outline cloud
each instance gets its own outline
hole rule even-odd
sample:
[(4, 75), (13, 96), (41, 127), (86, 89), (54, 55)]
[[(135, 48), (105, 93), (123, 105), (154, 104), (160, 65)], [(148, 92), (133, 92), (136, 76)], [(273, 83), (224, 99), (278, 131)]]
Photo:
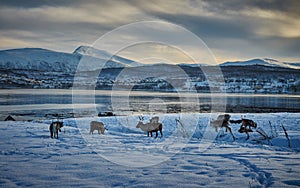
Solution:
[[(79, 45), (87, 43), (91, 44), (100, 36), (109, 31), (121, 25), (126, 24), (128, 20), (133, 20), (134, 15), (138, 15), (140, 14), (136, 8), (127, 6), (126, 3), (120, 2), (119, 6), (114, 5), (114, 3), (105, 2), (98, 2), (95, 6), (90, 0), (86, 3), (74, 1), (69, 7), (66, 3), (47, 1), (42, 1), (36, 4), (34, 3), (23, 4), (17, 0), (16, 4), (12, 1), (4, 2), (0, 8), (0, 33), (5, 33), (6, 38), (11, 38), (18, 39), (29, 47), (36, 47), (37, 43), (43, 45), (39, 47), (49, 47), (48, 41), (54, 43), (50, 46), (55, 50), (71, 51), (78, 47), (73, 44)], [(3, 49), (12, 47), (15, 43), (10, 43), (11, 40), (6, 40), (2, 45)], [(34, 37), (30, 40), (25, 33), (31, 33)], [(69, 46), (67, 44), (61, 45), (62, 41), (68, 42)], [(25, 47), (23, 46), (15, 46), (18, 47)], [(46, 43), (42, 44), (44, 40)], [(59, 32), (61, 35), (57, 35)]]
[[(28, 1), (12, 0), (1, 0), (1, 5), (2, 7), (17, 8), (21, 8), (26, 9), (31, 8), (50, 7), (68, 7), (74, 5), (74, 6), (79, 5), (84, 3), (86, 1), (74, 0), (63, 0), (65, 1), (57, 0), (32, 0)], [(90, 1), (91, 3), (91, 0)]]
[[(218, 1), (203, 0), (204, 3), (205, 1), (205, 8), (211, 11), (222, 13), (236, 13), (241, 11), (242, 12), (246, 10), (257, 9), (269, 11), (277, 11), (290, 15), (299, 16), (300, 14), (298, 10), (300, 3), (298, 0), (287, 0), (283, 2), (284, 1), (278, 0), (245, 0), (242, 2), (238, 0), (228, 0), (221, 3)], [(261, 15), (256, 15), (259, 16)]]
[(136, 16), (140, 13), (132, 7), (128, 7), (124, 9), (118, 8), (117, 6), (113, 6), (110, 8), (105, 10), (105, 8), (91, 7), (89, 5), (85, 5), (81, 7), (43, 7), (23, 9), (9, 8), (2, 8), (0, 13), (1, 29), (22, 28), (26, 29), (39, 27), (40, 28), (44, 27), (48, 27), (48, 25), (53, 26), (57, 24), (60, 28), (62, 26), (58, 24), (90, 23), (98, 24), (106, 27), (126, 23), (129, 18), (130, 21), (133, 14)]
[[(238, 0), (215, 1), (205, 0), (200, 1), (192, 0), (182, 1), (170, 0), (162, 1), (158, 0), (148, 1), (129, 0), (125, 1), (102, 1), (92, 0), (88, 1), (74, 0), (61, 1), (57, 0), (40, 0), (24, 1), (2, 0), (0, 8), (0, 49), (28, 46), (50, 48), (54, 50), (71, 51), (81, 44), (91, 44), (100, 36), (120, 26), (134, 22), (152, 20), (162, 20), (183, 26), (197, 35), (218, 55), (217, 59), (230, 59), (264, 56), (300, 59), (299, 51), (300, 47), (300, 13), (298, 9), (300, 1), (294, 0), (288, 0), (283, 2), (279, 0), (246, 0), (242, 2)], [(144, 38), (151, 40), (144, 34), (134, 32), (124, 37)]]
[(247, 12), (249, 16), (256, 16), (257, 18), (256, 23), (259, 23), (256, 28), (256, 32), (258, 35), (265, 36), (270, 36), (288, 38), (300, 37), (300, 21), (299, 17), (289, 17), (289, 15), (281, 13), (282, 12), (277, 11), (277, 12), (273, 11), (257, 10), (252, 10), (251, 12)]
[(264, 1), (252, 0), (246, 0), (241, 3), (236, 0), (229, 0), (222, 3), (216, 3), (216, 1), (206, 1), (206, 9), (211, 11), (228, 19), (233, 20), (238, 19), (247, 26), (250, 22), (251, 27), (252, 27), (255, 34), (264, 36), (285, 37), (287, 38), (292, 37), (299, 37), (300, 35), (299, 29), (300, 21), (300, 13), (297, 7), (300, 7), (300, 2), (296, 0), (289, 0), (284, 2), (277, 0)]

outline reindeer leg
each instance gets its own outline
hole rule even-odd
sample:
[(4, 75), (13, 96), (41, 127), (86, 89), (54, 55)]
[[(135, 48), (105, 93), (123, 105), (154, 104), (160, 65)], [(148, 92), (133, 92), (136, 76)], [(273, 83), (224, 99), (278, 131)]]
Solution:
[(53, 138), (53, 124), (51, 123), (49, 127), (50, 135), (51, 138)]
[(247, 136), (246, 140), (248, 140), (250, 137), (248, 131), (246, 129), (245, 134), (246, 132)]
[(156, 137), (155, 137), (156, 139), (158, 135), (158, 131), (156, 131)]
[(226, 129), (228, 129), (234, 140), (236, 140), (235, 136), (234, 136), (230, 127), (226, 127)]

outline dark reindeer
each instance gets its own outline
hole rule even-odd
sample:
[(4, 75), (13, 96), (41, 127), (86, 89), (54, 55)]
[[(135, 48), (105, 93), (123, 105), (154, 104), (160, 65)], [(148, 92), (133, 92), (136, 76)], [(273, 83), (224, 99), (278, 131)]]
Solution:
[(51, 138), (53, 138), (53, 137), (57, 139), (58, 139), (58, 131), (61, 132), (61, 128), (63, 127), (63, 122), (55, 121), (57, 122), (52, 122), (49, 127), (50, 135)]
[(238, 131), (241, 133), (246, 133), (247, 137), (246, 140), (248, 140), (250, 138), (249, 133), (249, 132), (253, 132), (254, 131), (250, 128), (257, 128), (257, 122), (256, 124), (253, 120), (247, 119), (242, 119), (240, 120), (230, 120), (230, 123), (240, 124), (241, 123), (240, 129)]
[(55, 121), (52, 120), (52, 121), (49, 127), (50, 135), (51, 138), (53, 138), (53, 137), (57, 139), (58, 139), (58, 132), (61, 132), (61, 128), (62, 128), (64, 123), (63, 122), (63, 118), (64, 114), (60, 114), (56, 113), (57, 114), (46, 114), (45, 117), (52, 116), (50, 117), (55, 117), (58, 119)]

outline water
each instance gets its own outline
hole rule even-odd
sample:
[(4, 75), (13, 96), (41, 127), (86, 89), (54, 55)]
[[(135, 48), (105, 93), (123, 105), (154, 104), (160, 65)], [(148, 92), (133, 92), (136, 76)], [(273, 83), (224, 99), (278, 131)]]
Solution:
[(300, 95), (277, 95), (255, 94), (208, 94), (186, 93), (161, 93), (157, 92), (127, 91), (89, 90), (83, 91), (40, 89), (16, 89), (10, 90), (2, 89), (0, 92), (0, 120), (4, 119), (6, 116), (11, 115), (22, 117), (46, 117), (47, 114), (56, 114), (54, 113), (69, 115), (75, 114), (84, 116), (91, 115), (96, 115), (100, 112), (113, 111), (118, 115), (126, 115), (144, 113), (165, 113), (188, 112), (209, 112), (221, 109), (220, 112), (224, 112), (221, 107), (225, 105), (227, 112), (274, 112), (279, 111), (296, 112), (300, 112)]

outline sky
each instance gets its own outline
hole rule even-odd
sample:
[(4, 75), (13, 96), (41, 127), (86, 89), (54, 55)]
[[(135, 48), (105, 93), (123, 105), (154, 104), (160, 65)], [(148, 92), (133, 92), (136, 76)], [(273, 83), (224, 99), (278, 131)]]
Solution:
[[(133, 0), (128, 1), (124, 0), (101, 1), (93, 0), (67, 0), (63, 1), (55, 0), (34, 0), (28, 1), (0, 0), (0, 50), (16, 48), (35, 47), (71, 53), (79, 46), (86, 45), (90, 46), (101, 37), (110, 32), (129, 24), (146, 21), (160, 21), (176, 25), (196, 35), (214, 55), (217, 63), (228, 61), (246, 60), (256, 58), (272, 58), (280, 61), (295, 62), (300, 62), (300, 0), (228, 0), (224, 1), (204, 0), (191, 0), (187, 1), (179, 0), (149, 0), (145, 1)], [(129, 48), (134, 50), (128, 50), (120, 54), (132, 59), (147, 59), (149, 53), (154, 54), (164, 53), (180, 62), (187, 60), (178, 51), (167, 44), (153, 44)], [(138, 31), (131, 30), (131, 34), (119, 39), (130, 38), (135, 38), (142, 41), (146, 37), (148, 42), (152, 40), (146, 33), (142, 34)], [(183, 46), (197, 54), (200, 49), (192, 43), (186, 42)], [(110, 44), (118, 43), (117, 39)], [(160, 27), (154, 32), (159, 32)]]

